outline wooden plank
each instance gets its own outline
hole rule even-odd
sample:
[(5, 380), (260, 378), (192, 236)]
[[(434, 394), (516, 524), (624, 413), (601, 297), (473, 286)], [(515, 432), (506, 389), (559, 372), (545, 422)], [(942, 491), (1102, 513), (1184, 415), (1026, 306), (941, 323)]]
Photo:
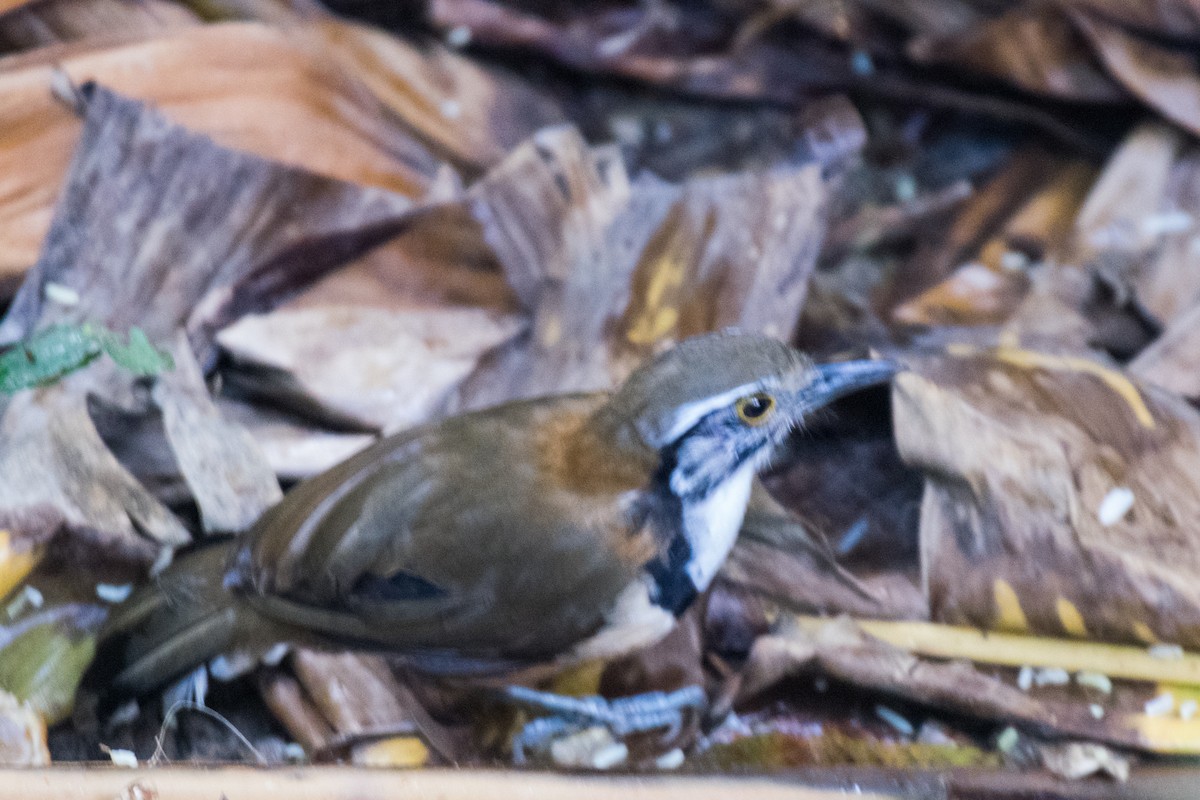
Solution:
[(725, 800), (734, 797), (750, 800), (832, 800), (852, 795), (858, 800), (882, 800), (901, 796), (889, 793), (858, 793), (853, 786), (844, 790), (808, 787), (787, 778), (699, 776), (578, 775), (492, 770), (376, 770), (341, 767), (316, 767), (261, 769), (242, 767), (168, 767), (125, 769), (82, 765), (34, 770), (0, 769), (0, 785), (5, 796), (34, 800), (102, 800), (152, 798), (159, 800), (249, 800), (279, 796), (292, 800), (365, 800), (402, 798), (409, 800), (473, 800), (514, 797), (523, 800), (609, 800), (617, 796), (625, 800)]

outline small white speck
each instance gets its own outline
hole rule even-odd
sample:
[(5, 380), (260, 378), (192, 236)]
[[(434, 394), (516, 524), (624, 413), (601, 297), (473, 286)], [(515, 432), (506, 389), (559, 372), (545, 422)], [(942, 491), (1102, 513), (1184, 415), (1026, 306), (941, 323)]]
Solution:
[(290, 650), (290, 646), (285, 642), (277, 642), (263, 653), (260, 660), (262, 664), (270, 667), (274, 667), (279, 665)]
[(1105, 709), (1099, 704), (1093, 703), (1088, 705), (1089, 712), (1093, 718), (1098, 720), (1103, 718), (1105, 714)]
[(1166, 234), (1182, 232), (1190, 228), (1194, 224), (1194, 219), (1190, 213), (1182, 210), (1171, 210), (1147, 216), (1140, 220), (1139, 231), (1143, 237), (1151, 238)]
[(1183, 648), (1179, 644), (1165, 643), (1160, 643), (1152, 645), (1148, 649), (1148, 654), (1153, 658), (1161, 660), (1181, 660), (1184, 656)]
[(915, 729), (911, 722), (906, 718), (894, 710), (884, 705), (877, 705), (874, 710), (877, 717), (878, 717), (903, 736), (913, 736)]
[(627, 117), (614, 117), (609, 122), (609, 129), (613, 137), (620, 143), (632, 146), (640, 145), (645, 140), (645, 128), (640, 120)]
[(894, 193), (895, 197), (898, 202), (910, 202), (916, 198), (918, 191), (917, 181), (913, 175), (905, 173), (900, 175), (895, 179), (894, 186)]
[(1017, 679), (1017, 685), (1020, 690), (1028, 692), (1032, 687), (1034, 675), (1034, 669), (1030, 666), (1026, 665), (1021, 667)]
[(1010, 753), (1016, 746), (1019, 740), (1019, 732), (1014, 728), (1010, 726), (1005, 728), (998, 737), (996, 743), (998, 750), (1003, 753)]
[(1054, 667), (1038, 669), (1035, 673), (1034, 678), (1034, 685), (1039, 687), (1046, 686), (1062, 686), (1067, 685), (1070, 681), (1070, 675), (1065, 669)]
[(986, 266), (977, 262), (970, 262), (959, 268), (954, 274), (954, 282), (970, 291), (981, 292), (996, 290), (1003, 282), (1002, 277)]
[(875, 66), (871, 55), (865, 51), (861, 50), (857, 50), (852, 54), (851, 61), (852, 70), (855, 74), (861, 77), (873, 75), (875, 71)]
[(110, 749), (108, 752), (110, 759), (115, 766), (126, 768), (137, 768), (138, 762), (136, 755), (133, 751), (125, 749)]
[(299, 762), (306, 760), (306, 754), (304, 748), (298, 743), (293, 742), (287, 744), (284, 748), (283, 752), (285, 757), (290, 761)]
[(453, 100), (446, 100), (441, 103), (439, 108), (442, 116), (448, 119), (458, 119), (462, 113), (462, 108), (461, 104)]
[(658, 769), (665, 770), (674, 770), (681, 766), (685, 760), (685, 756), (683, 750), (678, 747), (659, 756), (655, 761), (655, 765)]
[(96, 593), (99, 598), (110, 603), (118, 603), (122, 602), (129, 597), (133, 589), (132, 584), (115, 585), (103, 583), (98, 583), (95, 588)]
[(162, 573), (173, 561), (174, 551), (174, 547), (162, 547), (148, 570), (150, 577), (156, 577)]
[(459, 25), (452, 28), (446, 33), (445, 40), (447, 45), (453, 48), (460, 49), (465, 47), (471, 42), (473, 35), (471, 28), (465, 25)]
[(1198, 704), (1196, 700), (1190, 699), (1181, 703), (1178, 710), (1180, 718), (1185, 721), (1189, 721), (1194, 718), (1198, 709)]
[(1105, 674), (1093, 671), (1079, 671), (1075, 677), (1075, 681), (1079, 686), (1093, 689), (1105, 695), (1111, 694), (1112, 690), (1112, 683), (1110, 678)]
[(1145, 714), (1150, 717), (1160, 717), (1169, 714), (1174, 708), (1174, 696), (1169, 692), (1165, 692), (1144, 703), (1144, 710)]
[(18, 616), (24, 611), (26, 607), (41, 608), (44, 602), (44, 597), (41, 592), (34, 587), (27, 584), (22, 589), (5, 608), (7, 614), (10, 618), (14, 618)]
[(46, 282), (43, 287), (43, 292), (46, 299), (61, 306), (72, 307), (78, 305), (80, 301), (80, 296), (75, 290), (65, 285), (53, 282)]
[(1098, 518), (1101, 524), (1108, 527), (1122, 520), (1133, 507), (1135, 498), (1132, 490), (1127, 487), (1115, 487), (1108, 492), (1100, 503), (1097, 513)]
[(1022, 252), (1014, 250), (1006, 250), (1000, 258), (999, 264), (1004, 270), (1012, 272), (1018, 272), (1023, 270), (1029, 266), (1030, 260), (1028, 256)]
[(597, 770), (606, 770), (624, 763), (628, 757), (628, 747), (622, 742), (616, 742), (601, 748), (592, 755), (590, 765)]

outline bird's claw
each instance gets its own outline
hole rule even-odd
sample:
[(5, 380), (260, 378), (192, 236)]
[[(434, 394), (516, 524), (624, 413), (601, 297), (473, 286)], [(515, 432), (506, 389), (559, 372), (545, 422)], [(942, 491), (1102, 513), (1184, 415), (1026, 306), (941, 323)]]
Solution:
[(690, 710), (701, 711), (707, 706), (707, 697), (701, 686), (690, 686), (671, 692), (651, 692), (611, 700), (598, 696), (572, 697), (515, 686), (504, 689), (504, 697), (520, 706), (550, 714), (527, 723), (513, 741), (513, 759), (518, 764), (525, 763), (527, 751), (544, 748), (551, 741), (593, 727), (602, 726), (619, 740), (631, 734), (665, 729), (665, 738), (673, 738), (683, 726), (683, 712)]

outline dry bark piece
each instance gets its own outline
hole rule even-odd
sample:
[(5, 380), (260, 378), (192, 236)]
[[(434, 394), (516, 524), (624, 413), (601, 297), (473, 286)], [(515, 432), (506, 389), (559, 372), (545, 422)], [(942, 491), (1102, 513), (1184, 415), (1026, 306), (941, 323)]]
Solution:
[(312, 756), (327, 757), (348, 749), (355, 764), (365, 760), (379, 766), (390, 759), (390, 764), (397, 767), (396, 759), (421, 756), (421, 763), (429, 756), (423, 745), (419, 748), (411, 741), (417, 735), (448, 763), (464, 761), (464, 749), (448, 730), (429, 716), (412, 689), (397, 677), (381, 656), (358, 653), (324, 653), (298, 647), (292, 654), (291, 667), (304, 692), (302, 697), (284, 683), (281, 689), (289, 695), (289, 715), (281, 721), (297, 727), (295, 734), (313, 742), (305, 747)]
[(381, 657), (347, 653), (322, 653), (305, 649), (296, 649), (291, 658), (292, 668), (312, 701), (339, 737), (388, 734), (413, 732), (415, 727), (397, 696), (402, 693), (398, 683)]
[(246, 316), (218, 334), (218, 341), (235, 362), (225, 374), (233, 386), (295, 409), (314, 409), (317, 416), (355, 422), (360, 427), (391, 433), (442, 415), (446, 396), (474, 369), (483, 354), (512, 338), (521, 328), (518, 318), (470, 308), (414, 310), (401, 313), (357, 306), (331, 306), (276, 310), (268, 314)]
[(1129, 776), (1131, 764), (1128, 756), (1122, 755), (1107, 747), (1095, 743), (1069, 742), (1060, 744), (1042, 744), (1038, 748), (1043, 765), (1052, 773), (1068, 780), (1076, 780), (1097, 774), (1106, 775), (1120, 782), (1125, 782)]
[(330, 725), (306, 696), (300, 684), (292, 675), (281, 669), (269, 669), (261, 672), (257, 680), (259, 693), (275, 718), (285, 727), (292, 739), (302, 746), (306, 753), (320, 752), (330, 747), (333, 740), (333, 731)]
[(237, 533), (249, 528), (267, 508), (282, 498), (282, 493), (264, 455), (248, 432), (238, 424), (222, 418), (211, 398), (185, 336), (180, 331), (170, 349), (176, 368), (158, 379), (154, 392), (155, 403), (161, 408), (167, 437), (180, 469), (200, 510), (205, 533)]
[(1112, 641), (1200, 643), (1200, 600), (1194, 580), (1198, 551), (1190, 521), (1199, 513), (1195, 476), (1200, 473), (1200, 415), (1178, 397), (1131, 381), (1125, 375), (1084, 359), (1003, 347), (990, 352), (959, 348), (958, 355), (934, 358), (898, 378), (893, 393), (897, 441), (903, 458), (927, 474), (921, 521), (923, 576), (934, 620), (998, 629), (1027, 630)]

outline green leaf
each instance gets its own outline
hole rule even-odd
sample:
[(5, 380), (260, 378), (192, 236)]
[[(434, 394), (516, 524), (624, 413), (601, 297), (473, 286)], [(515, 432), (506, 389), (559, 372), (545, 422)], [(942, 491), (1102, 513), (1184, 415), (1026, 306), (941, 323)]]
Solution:
[(137, 375), (145, 376), (154, 375), (174, 368), (174, 363), (169, 354), (153, 346), (140, 328), (134, 327), (130, 330), (128, 344), (123, 344), (116, 335), (106, 330), (101, 329), (105, 335), (101, 340), (104, 351), (120, 366)]
[(140, 376), (152, 375), (173, 368), (173, 361), (167, 353), (154, 347), (141, 329), (132, 328), (126, 343), (115, 333), (99, 325), (85, 323), (81, 325), (54, 325), (39, 331), (0, 354), (0, 393), (12, 394), (19, 390), (46, 385), (87, 365), (102, 353), (106, 353), (121, 367)]
[(85, 328), (57, 325), (45, 329), (14, 345), (0, 355), (0, 392), (11, 394), (21, 389), (48, 384), (68, 373), (84, 366), (96, 358), (103, 351), (99, 343)]

